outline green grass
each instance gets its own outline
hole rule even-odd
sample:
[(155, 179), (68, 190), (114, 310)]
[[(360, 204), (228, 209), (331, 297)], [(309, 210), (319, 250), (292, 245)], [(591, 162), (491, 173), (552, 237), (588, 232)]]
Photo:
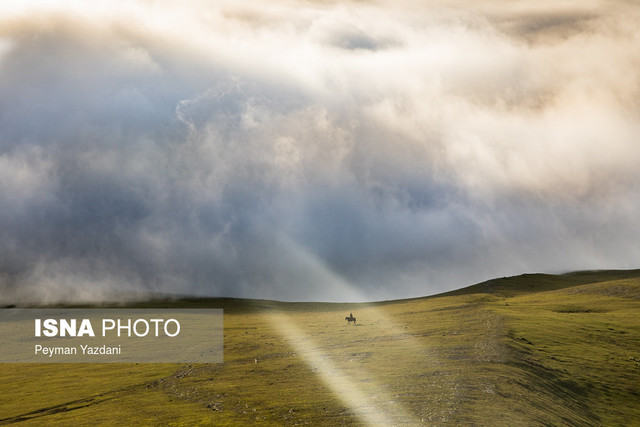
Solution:
[[(600, 271), (553, 275), (527, 275), (498, 279), (435, 297), (366, 304), (284, 303), (269, 301), (226, 299), (189, 299), (145, 303), (137, 306), (224, 307), (224, 364), (189, 365), (155, 364), (0, 365), (0, 424), (17, 422), (26, 425), (106, 425), (118, 423), (149, 425), (236, 425), (259, 424), (362, 425), (381, 420), (394, 424), (461, 425), (632, 425), (640, 421), (640, 276), (640, 271)], [(351, 311), (358, 319), (358, 326), (347, 325), (343, 319)]]

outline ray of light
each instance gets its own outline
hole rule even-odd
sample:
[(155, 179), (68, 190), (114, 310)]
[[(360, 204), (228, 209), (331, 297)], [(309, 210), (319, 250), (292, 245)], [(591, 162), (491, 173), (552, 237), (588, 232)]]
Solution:
[(404, 408), (390, 396), (380, 390), (375, 391), (375, 395), (368, 393), (355, 382), (355, 375), (349, 375), (346, 371), (342, 370), (333, 363), (330, 355), (314, 342), (314, 340), (295, 326), (293, 319), (283, 314), (279, 313), (269, 317), (275, 327), (312, 369), (316, 370), (322, 380), (341, 401), (346, 406), (363, 422), (367, 425), (374, 426), (382, 425), (415, 424), (419, 423), (412, 414)]

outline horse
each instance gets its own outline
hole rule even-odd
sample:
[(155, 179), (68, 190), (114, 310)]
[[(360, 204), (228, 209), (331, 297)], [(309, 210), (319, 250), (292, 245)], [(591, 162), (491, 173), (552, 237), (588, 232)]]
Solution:
[(351, 315), (346, 317), (345, 318), (345, 319), (348, 323), (349, 325), (352, 321), (353, 322), (355, 326), (356, 322), (356, 318)]

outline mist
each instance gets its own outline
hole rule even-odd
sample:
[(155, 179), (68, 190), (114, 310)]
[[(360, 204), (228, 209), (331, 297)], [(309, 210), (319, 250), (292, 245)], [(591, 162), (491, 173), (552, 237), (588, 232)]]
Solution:
[(496, 277), (531, 272), (562, 272), (579, 269), (636, 268), (640, 265), (640, 167), (640, 6), (624, 1), (567, 3), (526, 0), (498, 5), (491, 2), (309, 2), (284, 0), (262, 4), (254, 2), (54, 2), (8, 2), (0, 6), (0, 296), (2, 303), (103, 300), (150, 293), (323, 301), (354, 301), (392, 299), (435, 294)]

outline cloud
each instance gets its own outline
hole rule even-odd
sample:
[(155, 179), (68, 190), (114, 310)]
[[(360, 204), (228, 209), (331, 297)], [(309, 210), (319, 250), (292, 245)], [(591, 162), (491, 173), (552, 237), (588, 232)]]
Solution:
[(0, 22), (0, 285), (6, 301), (125, 298), (122, 292), (160, 292), (301, 300), (351, 300), (397, 298), (437, 293), (497, 276), (532, 271), (554, 272), (582, 268), (624, 268), (637, 267), (638, 210), (639, 112), (638, 8), (629, 3), (548, 5), (525, 1), (497, 9), (491, 2), (431, 4), (396, 2), (312, 4), (282, 1), (259, 7), (250, 2), (138, 3), (7, 4)]

